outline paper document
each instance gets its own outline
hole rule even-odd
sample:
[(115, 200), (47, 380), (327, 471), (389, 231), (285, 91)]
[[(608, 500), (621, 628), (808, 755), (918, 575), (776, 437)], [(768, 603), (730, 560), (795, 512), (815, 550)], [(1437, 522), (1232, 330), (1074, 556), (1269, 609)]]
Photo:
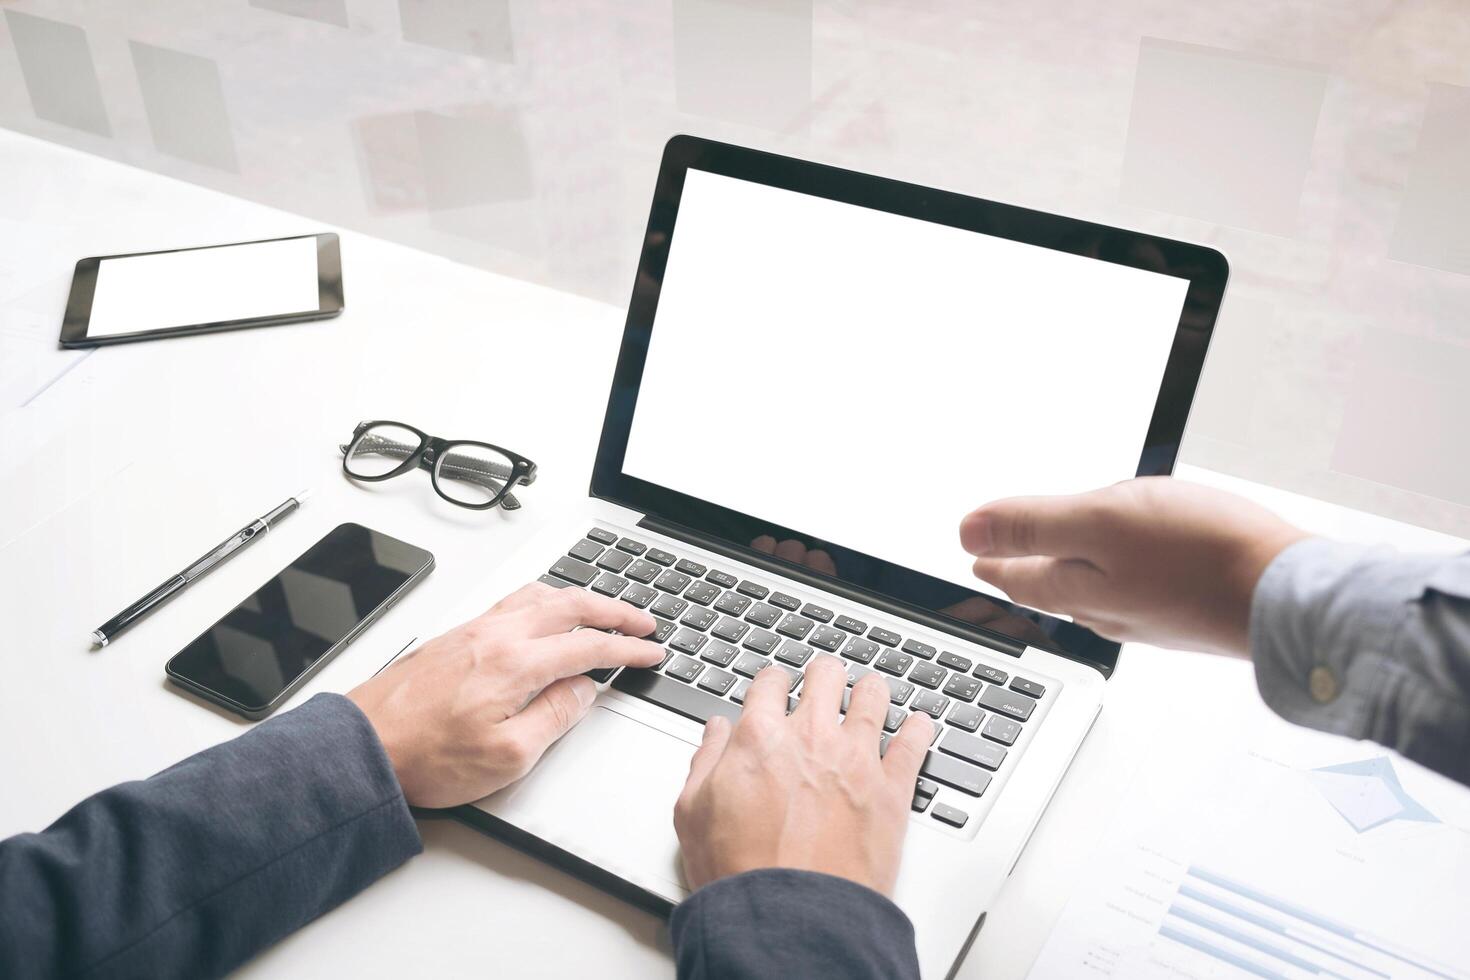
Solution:
[(1372, 746), (1304, 731), (1274, 720), (1251, 733), (1236, 732), (1204, 757), (1170, 758), (1168, 748), (1144, 770), (1115, 818), (1107, 844), (1079, 885), (1030, 974), (1031, 980), (1233, 978), (1371, 980), (1406, 978), (1470, 979), (1470, 791)]

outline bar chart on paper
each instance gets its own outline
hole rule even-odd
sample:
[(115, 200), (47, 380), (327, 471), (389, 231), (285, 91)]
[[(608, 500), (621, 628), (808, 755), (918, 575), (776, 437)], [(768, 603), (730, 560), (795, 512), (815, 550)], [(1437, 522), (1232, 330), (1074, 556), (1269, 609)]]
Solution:
[[(1298, 754), (1239, 751), (1232, 757), (1198, 761), (1192, 769), (1203, 774), (1188, 785), (1144, 786), (1122, 806), (1111, 843), (1076, 892), (1029, 976), (1031, 980), (1073, 980), (1077, 978), (1235, 978), (1351, 980), (1470, 980), (1470, 791), (1390, 758), (1373, 748), (1303, 733)], [(1345, 750), (1357, 758), (1329, 762)]]

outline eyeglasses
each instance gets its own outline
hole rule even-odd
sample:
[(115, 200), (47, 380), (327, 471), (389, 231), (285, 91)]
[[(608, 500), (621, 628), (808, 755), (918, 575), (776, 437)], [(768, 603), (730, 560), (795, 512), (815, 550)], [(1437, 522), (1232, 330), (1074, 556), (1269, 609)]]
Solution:
[(518, 510), (522, 505), (510, 490), (517, 485), (530, 486), (535, 480), (538, 468), (527, 458), (484, 442), (439, 439), (404, 423), (385, 421), (359, 422), (349, 443), (341, 446), (344, 473), (353, 480), (378, 483), (417, 469), (428, 470), (434, 490), (447, 502), (483, 511), (500, 505), (506, 510)]

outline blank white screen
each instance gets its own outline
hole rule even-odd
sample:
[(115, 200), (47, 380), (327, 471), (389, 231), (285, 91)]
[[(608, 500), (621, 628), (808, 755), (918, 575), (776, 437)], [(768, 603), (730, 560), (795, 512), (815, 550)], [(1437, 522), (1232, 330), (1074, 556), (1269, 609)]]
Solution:
[(687, 173), (625, 459), (628, 474), (966, 586), (977, 587), (956, 535), (960, 518), (985, 501), (1012, 495), (1078, 492), (1134, 476), (1188, 286), (1188, 281), (690, 169)]
[(87, 335), (95, 337), (234, 320), (318, 311), (319, 307), (317, 240), (309, 237), (102, 260), (99, 265)]

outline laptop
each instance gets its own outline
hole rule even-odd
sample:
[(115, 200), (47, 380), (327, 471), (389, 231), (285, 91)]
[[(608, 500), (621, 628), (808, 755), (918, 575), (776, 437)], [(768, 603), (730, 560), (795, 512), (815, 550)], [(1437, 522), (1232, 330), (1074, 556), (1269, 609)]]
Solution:
[(961, 517), (984, 502), (1009, 495), (1079, 492), (1137, 475), (1171, 472), (1229, 271), (1223, 255), (1208, 248), (692, 137), (675, 136), (665, 148), (587, 497), (549, 522), (472, 592), (452, 623), (482, 612), (485, 601), (532, 581), (594, 591), (652, 611), (666, 655), (660, 667), (599, 673), (600, 694), (590, 714), (525, 779), (457, 812), (458, 817), (655, 912), (666, 913), (686, 896), (671, 813), (706, 719), (718, 713), (737, 720), (751, 677), (770, 662), (786, 668), (794, 707), (805, 668), (821, 652), (842, 658), (850, 684), (874, 671), (889, 684), (891, 705), (884, 738), (915, 710), (934, 719), (935, 737), (916, 788), (895, 899), (914, 923), (923, 974), (946, 977), (957, 967), (1099, 711), (1120, 647), (1067, 619), (1019, 605), (974, 578), (957, 536)]

